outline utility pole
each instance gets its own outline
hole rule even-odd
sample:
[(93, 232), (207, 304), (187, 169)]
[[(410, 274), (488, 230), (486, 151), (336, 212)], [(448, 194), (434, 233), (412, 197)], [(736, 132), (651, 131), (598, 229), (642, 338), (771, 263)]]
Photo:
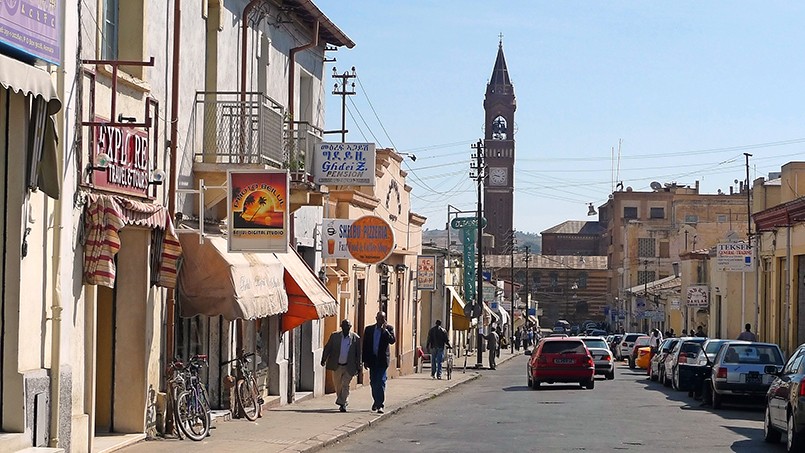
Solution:
[[(510, 280), (511, 289), (510, 294), (511, 298), (510, 305), (510, 336), (512, 340), (514, 336), (514, 309), (516, 297), (514, 286), (514, 260), (516, 239), (515, 236), (515, 230), (512, 228), (510, 239), (510, 251), (511, 255)], [(514, 353), (514, 341), (511, 342), (511, 352)]]
[(483, 343), (482, 339), (483, 317), (483, 257), (482, 244), (483, 216), (482, 195), (483, 181), (485, 176), (484, 165), (484, 153), (482, 141), (478, 140), (476, 144), (471, 146), (475, 151), (475, 162), (471, 164), (471, 177), (475, 178), (477, 182), (477, 212), (476, 216), (477, 226), (477, 264), (476, 268), (477, 276), (477, 287), (475, 300), (477, 321), (476, 344), (477, 348), (476, 361), (476, 367), (481, 369), (483, 362), (482, 351)]
[(530, 313), (529, 314), (530, 306), (530, 299), (529, 276), (529, 263), (531, 258), (530, 253), (530, 246), (527, 245), (524, 247), (525, 251), (525, 301), (526, 311), (524, 319), (524, 325), (527, 326), (529, 321)]
[[(750, 191), (749, 158), (753, 155), (749, 153), (744, 153), (746, 164), (746, 182), (745, 186), (747, 205), (747, 243), (752, 251), (752, 231), (751, 217), (752, 213)], [(741, 326), (745, 325), (746, 317), (746, 272), (741, 272), (742, 278), (742, 319)], [(756, 289), (755, 291), (754, 324), (755, 332), (758, 332), (758, 311), (759, 293)], [(757, 279), (756, 277), (756, 287), (757, 289)]]
[(350, 72), (346, 71), (342, 74), (338, 74), (336, 69), (334, 66), (332, 78), (336, 79), (340, 79), (340, 87), (337, 81), (334, 86), (333, 95), (339, 95), (342, 97), (341, 116), (341, 130), (336, 132), (341, 132), (341, 142), (344, 143), (347, 131), (345, 122), (346, 108), (346, 96), (356, 94), (355, 89), (355, 83), (351, 82), (351, 89), (349, 86), (350, 80), (356, 77), (355, 67), (353, 66)]

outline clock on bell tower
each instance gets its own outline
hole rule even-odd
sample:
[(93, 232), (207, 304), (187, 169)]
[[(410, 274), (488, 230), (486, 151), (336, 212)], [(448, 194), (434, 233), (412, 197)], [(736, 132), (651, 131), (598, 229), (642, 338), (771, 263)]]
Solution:
[(494, 254), (501, 254), (506, 252), (510, 246), (511, 231), (513, 230), (513, 201), (515, 150), (514, 133), (514, 113), (516, 109), (516, 100), (506, 64), (501, 39), (491, 78), (487, 86), (484, 102), (485, 117), (484, 130), (485, 134), (484, 153), (487, 172), (484, 188), (484, 216), (487, 221), (485, 232), (494, 236), (495, 240), (494, 247), (485, 251)]

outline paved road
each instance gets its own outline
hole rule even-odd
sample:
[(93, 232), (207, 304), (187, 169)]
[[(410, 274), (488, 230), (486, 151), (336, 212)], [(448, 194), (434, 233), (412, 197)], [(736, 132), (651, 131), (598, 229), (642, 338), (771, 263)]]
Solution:
[(770, 445), (762, 441), (763, 408), (733, 407), (717, 411), (702, 407), (685, 393), (677, 392), (647, 380), (645, 374), (629, 370), (627, 366), (619, 366), (614, 381), (597, 380), (595, 390), (584, 390), (575, 385), (543, 385), (542, 390), (534, 391), (526, 386), (525, 368), (526, 358), (522, 356), (511, 360), (494, 371), (485, 371), (483, 376), (432, 400), (406, 409), (327, 449), (333, 451), (433, 452), (438, 451), (540, 451), (625, 451), (644, 452), (671, 451), (686, 452), (784, 452), (784, 444)]

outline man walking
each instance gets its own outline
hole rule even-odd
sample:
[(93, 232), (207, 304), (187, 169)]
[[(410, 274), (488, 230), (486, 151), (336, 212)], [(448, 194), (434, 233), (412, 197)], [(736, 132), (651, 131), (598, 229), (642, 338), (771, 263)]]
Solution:
[(484, 337), (487, 341), (487, 349), (489, 353), (489, 367), (492, 371), (496, 369), (496, 359), (498, 350), (499, 342), (499, 337), (494, 326), (491, 326), (488, 334), (484, 335)]
[(354, 376), (359, 373), (361, 361), (361, 349), (360, 338), (355, 332), (350, 332), (351, 324), (349, 320), (344, 319), (341, 323), (341, 331), (332, 333), (323, 351), (321, 363), (328, 370), (333, 371), (333, 384), (336, 390), (336, 403), (339, 407), (340, 412), (346, 412), (347, 407), (351, 381)]
[(426, 348), (429, 349), (431, 356), (431, 377), (441, 379), (442, 375), (442, 362), (444, 358), (444, 347), (451, 348), (447, 332), (441, 325), (441, 320), (436, 320), (435, 324), (436, 325), (429, 330), (426, 343)]
[(372, 411), (376, 411), (382, 414), (384, 409), (386, 374), (390, 356), (389, 345), (396, 342), (394, 331), (392, 326), (386, 323), (386, 314), (382, 311), (377, 313), (376, 318), (376, 324), (367, 326), (364, 333), (363, 344), (363, 355), (364, 367), (370, 370), (370, 382), (373, 399)]
[(745, 326), (745, 331), (742, 332), (737, 338), (737, 340), (741, 340), (745, 341), (756, 342), (757, 338), (755, 334), (751, 331), (751, 324), (747, 323)]

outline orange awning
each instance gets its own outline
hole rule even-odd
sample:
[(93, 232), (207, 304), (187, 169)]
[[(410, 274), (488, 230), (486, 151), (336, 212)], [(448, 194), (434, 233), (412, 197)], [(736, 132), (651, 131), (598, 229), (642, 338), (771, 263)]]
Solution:
[(282, 264), (285, 270), (284, 275), (284, 281), (288, 299), (288, 311), (282, 315), (282, 331), (288, 331), (308, 321), (336, 315), (339, 310), (335, 299), (294, 249), (289, 249), (288, 253), (279, 253), (275, 254)]

